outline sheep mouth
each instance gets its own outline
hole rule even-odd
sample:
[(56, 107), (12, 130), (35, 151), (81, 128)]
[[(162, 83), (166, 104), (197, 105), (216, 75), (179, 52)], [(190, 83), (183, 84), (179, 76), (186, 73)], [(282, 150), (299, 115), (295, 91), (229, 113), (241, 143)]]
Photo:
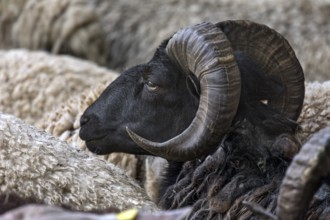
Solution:
[(108, 135), (101, 135), (103, 136), (95, 137), (85, 138), (81, 137), (81, 139), (82, 139), (87, 143), (88, 142), (97, 141), (101, 140), (107, 136)]
[(84, 141), (87, 143), (89, 142), (93, 142), (98, 141), (103, 139), (108, 135), (104, 134), (102, 135), (103, 134), (98, 134), (95, 132), (91, 132), (90, 129), (86, 129), (85, 127), (81, 127), (79, 131), (79, 137)]
[(102, 140), (108, 135), (103, 135), (105, 136), (101, 136), (96, 138), (85, 139), (86, 144), (90, 143), (94, 143)]
[(90, 147), (94, 147), (100, 144), (105, 139), (107, 135), (103, 135), (105, 136), (102, 136), (94, 138), (86, 139), (84, 140), (87, 146)]

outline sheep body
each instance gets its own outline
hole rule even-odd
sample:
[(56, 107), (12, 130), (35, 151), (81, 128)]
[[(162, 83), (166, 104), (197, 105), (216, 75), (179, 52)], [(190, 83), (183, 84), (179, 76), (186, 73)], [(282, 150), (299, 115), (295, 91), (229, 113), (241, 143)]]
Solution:
[[(60, 53), (71, 54), (88, 59), (101, 64), (105, 64), (105, 55), (103, 50), (105, 43), (105, 36), (102, 29), (101, 24), (94, 8), (87, 1), (81, 0), (67, 1), (69, 0), (33, 1), (35, 0), (19, 1), (2, 1), (0, 7), (1, 20), (0, 25), (2, 42), (0, 43), (0, 47), (4, 49), (22, 47), (32, 49), (44, 49), (54, 53)], [(92, 47), (83, 47), (80, 45), (92, 45)]]
[(33, 127), (26, 124), (12, 116), (4, 114), (0, 114), (0, 174), (1, 192), (13, 191), (22, 196), (27, 197), (33, 197), (52, 205), (66, 205), (74, 209), (82, 210), (97, 209), (103, 209), (111, 206), (121, 209), (126, 209), (134, 207), (139, 208), (144, 208), (150, 210), (157, 210), (156, 206), (148, 199), (142, 188), (140, 188), (136, 182), (129, 178), (120, 170), (111, 164), (107, 164), (104, 160), (89, 156), (83, 152), (69, 146), (64, 142), (58, 140), (46, 133), (38, 130)]
[[(154, 50), (161, 42), (180, 28), (205, 21), (215, 21), (231, 19), (245, 19), (263, 23), (279, 31), (290, 41), (299, 58), (305, 71), (307, 80), (323, 80), (328, 79), (328, 71), (329, 67), (328, 57), (330, 56), (328, 48), (329, 43), (329, 2), (325, 0), (312, 1), (308, 0), (284, 1), (286, 0), (274, 1), (263, 0), (253, 1), (231, 1), (227, 0), (217, 1), (212, 0), (196, 1), (175, 1), (171, 0), (163, 1), (144, 0), (143, 4), (133, 1), (116, 1), (58, 0), (44, 1), (33, 0), (17, 1), (3, 1), (0, 10), (0, 39), (0, 48), (23, 47), (33, 49), (45, 49), (52, 52), (70, 54), (91, 60), (118, 70), (144, 62), (152, 56)], [(314, 51), (314, 53), (306, 53), (306, 51)], [(84, 14), (84, 16), (75, 16), (78, 14)]]

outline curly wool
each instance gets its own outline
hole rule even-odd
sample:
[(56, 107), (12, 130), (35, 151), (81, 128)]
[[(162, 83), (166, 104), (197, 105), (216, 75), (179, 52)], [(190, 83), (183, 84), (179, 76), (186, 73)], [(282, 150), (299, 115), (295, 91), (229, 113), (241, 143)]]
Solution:
[(108, 82), (117, 77), (117, 74), (104, 68), (99, 67), (87, 61), (82, 61), (78, 59), (66, 56), (56, 56), (48, 54), (44, 52), (31, 52), (23, 50), (13, 50), (9, 51), (0, 51), (0, 111), (11, 114), (23, 119), (29, 123), (34, 124), (47, 112), (51, 111), (61, 103), (65, 102), (70, 96), (80, 93), (98, 82)]
[(321, 83), (319, 82), (314, 82), (306, 83), (306, 90), (303, 108), (300, 116), (298, 122), (302, 128), (300, 133), (298, 134), (303, 144), (309, 139), (311, 135), (326, 127), (330, 125), (330, 81), (326, 81)]
[(22, 47), (32, 49), (44, 49), (55, 53), (68, 54), (88, 59), (111, 68), (118, 70), (144, 62), (151, 57), (155, 49), (162, 41), (170, 36), (180, 28), (205, 21), (216, 22), (231, 19), (246, 19), (265, 24), (273, 28), (285, 36), (292, 45), (305, 71), (307, 80), (327, 80), (330, 67), (328, 60), (330, 56), (329, 46), (330, 36), (329, 10), (330, 5), (328, 0), (294, 0), (290, 1), (282, 0), (275, 1), (263, 0), (252, 1), (212, 0), (194, 1), (188, 0), (178, 1), (168, 0), (164, 1), (144, 0), (142, 5), (140, 1), (74, 0), (12, 0), (0, 2), (0, 48)]
[(48, 134), (26, 124), (20, 120), (10, 115), (0, 114), (0, 191), (3, 192), (13, 191), (24, 197), (32, 197), (51, 205), (66, 205), (71, 208), (79, 210), (102, 209), (110, 207), (116, 207), (120, 209), (137, 208), (143, 208), (149, 210), (157, 210), (156, 206), (150, 201), (142, 188), (132, 179), (126, 176), (122, 171), (111, 164), (99, 159), (95, 157), (91, 157), (83, 152), (71, 147), (66, 143), (54, 138)]

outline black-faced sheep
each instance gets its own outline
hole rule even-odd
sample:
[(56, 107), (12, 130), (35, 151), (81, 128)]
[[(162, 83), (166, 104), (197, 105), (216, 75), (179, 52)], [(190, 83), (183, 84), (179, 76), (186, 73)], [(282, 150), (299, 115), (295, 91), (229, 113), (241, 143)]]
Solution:
[[(39, 120), (38, 126), (46, 131), (80, 149), (86, 149), (86, 144), (78, 137), (80, 126), (79, 121), (80, 117), (87, 107), (94, 102), (105, 88), (106, 86), (103, 84), (92, 89), (86, 91), (78, 97), (72, 97), (67, 101), (49, 113)], [(302, 112), (298, 120), (301, 129), (298, 131), (300, 142), (305, 143), (309, 136), (321, 129), (330, 125), (330, 81), (321, 83), (315, 82), (307, 82), (305, 98)], [(107, 155), (103, 155), (102, 157), (124, 169), (127, 174), (142, 182), (147, 193), (155, 202), (158, 197), (159, 185), (163, 171), (167, 163), (163, 158), (146, 156), (145, 160), (141, 155), (135, 155), (119, 153), (114, 153)]]
[(300, 144), (295, 135), (298, 129), (296, 121), (302, 108), (304, 96), (304, 76), (300, 65), (287, 41), (279, 34), (265, 26), (245, 21), (228, 21), (215, 24), (205, 23), (181, 30), (160, 45), (154, 56), (148, 63), (136, 66), (129, 69), (116, 79), (86, 111), (82, 116), (80, 135), (91, 151), (97, 154), (107, 154), (113, 152), (124, 152), (138, 154), (150, 154), (167, 158), (170, 164), (162, 186), (159, 203), (161, 207), (168, 209), (192, 205), (193, 209), (190, 218), (196, 219), (229, 218), (251, 218), (254, 214), (246, 208), (242, 201), (256, 202), (272, 212), (276, 209), (276, 199), (283, 176), (292, 158), (300, 150)]

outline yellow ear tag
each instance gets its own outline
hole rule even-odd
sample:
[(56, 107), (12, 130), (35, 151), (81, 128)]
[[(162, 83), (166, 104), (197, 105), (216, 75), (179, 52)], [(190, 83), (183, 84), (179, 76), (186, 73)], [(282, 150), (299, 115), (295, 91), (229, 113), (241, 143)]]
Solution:
[(116, 216), (118, 220), (133, 220), (137, 217), (138, 211), (138, 209), (130, 209), (125, 211), (124, 211), (117, 214)]

